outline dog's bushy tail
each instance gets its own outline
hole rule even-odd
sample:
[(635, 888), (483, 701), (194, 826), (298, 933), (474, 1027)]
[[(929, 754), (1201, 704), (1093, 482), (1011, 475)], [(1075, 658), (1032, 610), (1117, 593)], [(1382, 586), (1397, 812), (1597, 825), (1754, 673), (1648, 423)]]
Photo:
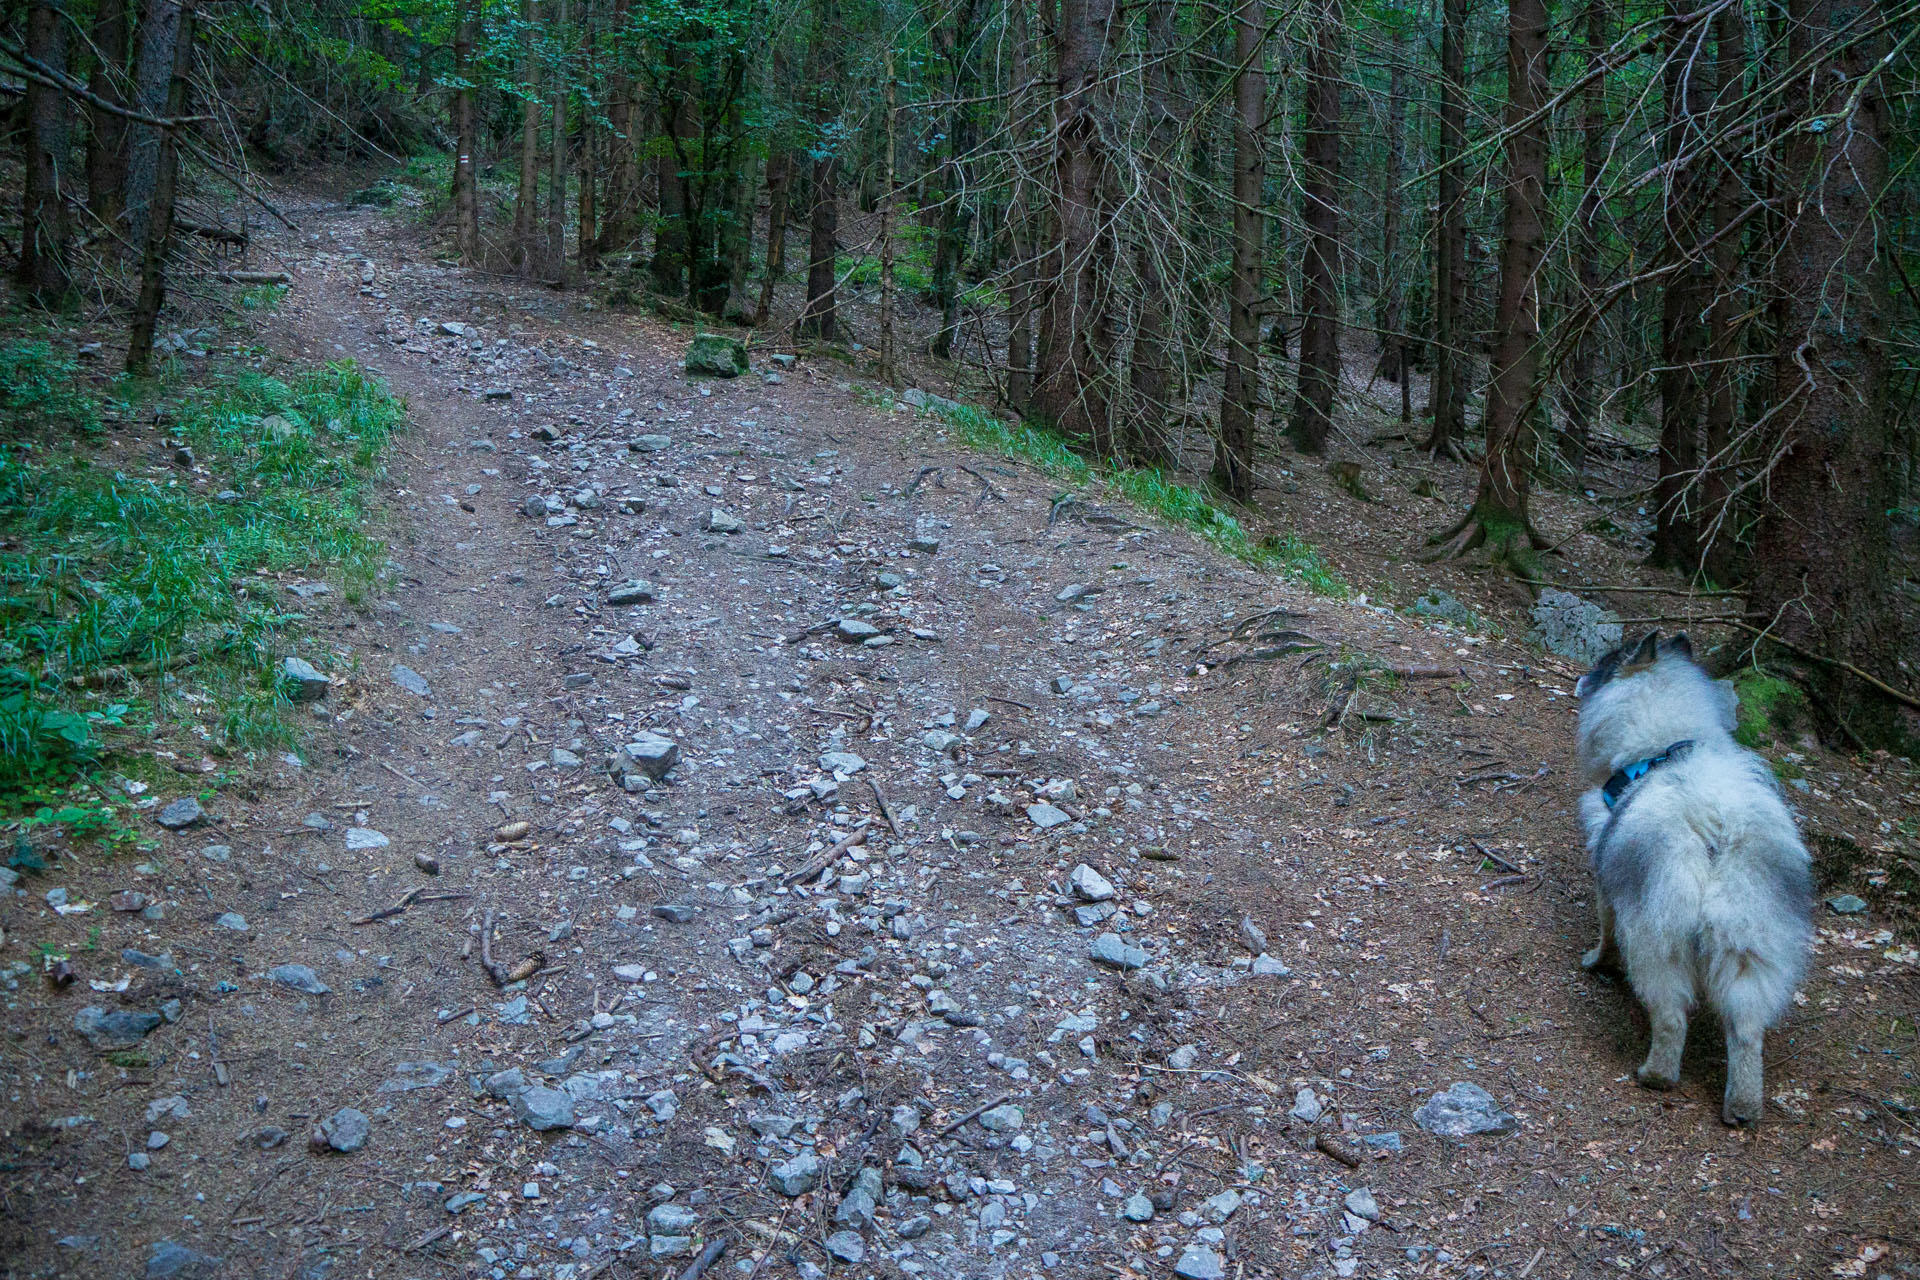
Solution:
[(1735, 856), (1744, 866), (1719, 866), (1700, 903), (1698, 946), (1702, 994), (1728, 1026), (1759, 1029), (1773, 1025), (1787, 1008), (1803, 972), (1810, 934), (1808, 914), (1809, 883), (1806, 855), (1798, 841), (1772, 834), (1749, 833), (1749, 841)]

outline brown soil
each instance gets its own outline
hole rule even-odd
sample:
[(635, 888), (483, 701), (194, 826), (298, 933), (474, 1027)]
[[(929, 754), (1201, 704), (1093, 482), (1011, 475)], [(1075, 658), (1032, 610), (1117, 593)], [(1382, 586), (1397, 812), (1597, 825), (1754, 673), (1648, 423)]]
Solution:
[[(9, 1276), (140, 1276), (155, 1241), (179, 1241), (235, 1276), (666, 1276), (691, 1259), (650, 1257), (645, 1212), (669, 1195), (731, 1246), (709, 1275), (1164, 1276), (1208, 1225), (1202, 1203), (1229, 1187), (1248, 1195), (1212, 1244), (1234, 1276), (1917, 1276), (1915, 1061), (1920, 965), (1891, 876), (1914, 857), (1911, 767), (1779, 746), (1831, 891), (1869, 897), (1867, 916), (1827, 913), (1801, 1004), (1768, 1039), (1769, 1120), (1749, 1133), (1719, 1123), (1722, 1052), (1703, 1019), (1674, 1093), (1634, 1087), (1646, 1022), (1624, 987), (1578, 970), (1592, 925), (1569, 756), (1574, 668), (1522, 644), (1521, 595), (1499, 580), (1410, 558), (1468, 492), (1470, 469), (1358, 445), (1376, 501), (1363, 503), (1298, 457), (1265, 512), (1318, 546), (1368, 601), (1317, 598), (1089, 493), (1105, 523), (1050, 520), (1057, 485), (1026, 467), (957, 450), (936, 423), (856, 398), (843, 365), (805, 357), (781, 381), (690, 382), (679, 370), (686, 335), (515, 281), (432, 266), (418, 237), (375, 212), (313, 202), (277, 252), (297, 282), (266, 338), (282, 355), (362, 360), (408, 398), (417, 428), (393, 462), (393, 593), (359, 612), (322, 598), (314, 650), (337, 683), (294, 763), (270, 760), (142, 862), (82, 857), (0, 907), (12, 960), (44, 941), (79, 950), (80, 981), (62, 992), (23, 976), (7, 999), (0, 1271)], [(1629, 570), (1630, 541), (1580, 531), (1601, 513), (1571, 492), (1546, 498), (1540, 522), (1570, 553), (1548, 564), (1571, 583), (1664, 583)], [(1412, 1111), (1455, 1080), (1479, 1083), (1520, 1121), (1512, 1135), (1447, 1141), (1420, 1130)], [(581, 1091), (574, 1129), (537, 1134), (475, 1084), (504, 1067)], [(859, 1266), (827, 1256), (839, 1195), (863, 1162), (885, 1168), (888, 1192)], [(669, 784), (629, 795), (597, 768), (639, 726), (674, 736), (684, 755)], [(152, 1010), (171, 999), (179, 1013), (116, 1065), (74, 1031), (82, 1006)], [(1445, 585), (1494, 625), (1440, 629), (1381, 606)], [(1066, 877), (1083, 860), (1118, 885), (1119, 917), (1077, 928)], [(371, 1117), (371, 1140), (353, 1155), (310, 1151), (308, 1131), (343, 1106)], [(805, 1146), (827, 1166), (820, 1190), (793, 1200), (775, 1191), (767, 1165)], [(1124, 919), (1150, 966), (1126, 976), (1088, 962), (1089, 942)], [(1271, 610), (1273, 623), (1325, 647), (1232, 662), (1268, 644), (1219, 641)], [(605, 497), (566, 525), (521, 514), (526, 498), (596, 486)], [(864, 604), (891, 644), (850, 646), (809, 629)], [(1068, 823), (1042, 833), (1025, 811), (1047, 779), (1074, 780)], [(836, 749), (868, 762), (822, 801), (790, 800)], [(945, 1127), (1004, 1094), (1025, 1111), (1018, 1133)], [(506, 992), (481, 967), (480, 923), (494, 913), (493, 959), (544, 963)], [(829, 883), (788, 876), (864, 822)], [(1381, 1223), (1355, 1236), (1341, 1197), (1362, 1186), (1378, 1198)], [(331, 993), (304, 995), (265, 977), (281, 963), (309, 964)], [(992, 718), (939, 754), (925, 736), (977, 708)], [(656, 602), (617, 610), (603, 596), (627, 577), (655, 583)], [(1292, 975), (1253, 976), (1244, 919)], [(106, 909), (122, 888), (161, 899), (163, 921)], [(1118, 1216), (1136, 1191), (1175, 1195), (1150, 1224)], [(41, 902), (54, 883), (98, 907), (63, 918)], [(1302, 1087), (1327, 1101), (1316, 1126), (1288, 1118)], [(174, 958), (168, 971), (120, 964), (124, 947)], [(803, 1122), (784, 1140), (748, 1126), (768, 1114)], [(156, 1129), (170, 1135), (143, 1172), (127, 1165)], [(426, 698), (393, 683), (395, 663), (426, 677)], [(738, 534), (702, 531), (715, 508), (742, 519)], [(642, 433), (672, 437), (662, 453), (627, 451)], [(908, 1245), (897, 1229), (923, 1212), (932, 1228)], [(903, 1142), (893, 1124), (900, 1105), (923, 1121)], [(349, 850), (356, 825), (391, 843)]]

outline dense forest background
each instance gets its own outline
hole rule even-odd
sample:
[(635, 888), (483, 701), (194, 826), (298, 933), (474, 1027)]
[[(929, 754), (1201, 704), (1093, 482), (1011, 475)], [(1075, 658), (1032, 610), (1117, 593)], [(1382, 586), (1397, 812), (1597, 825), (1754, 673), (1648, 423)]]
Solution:
[[(438, 0), (217, 3), (37, 0), (9, 8), (3, 44), (20, 216), (7, 244), (25, 305), (124, 311), (132, 372), (149, 362), (170, 276), (272, 282), (222, 263), (274, 209), (271, 182), (340, 159), (405, 162), (445, 195), (433, 210), (450, 257), (706, 323), (749, 326), (767, 343), (814, 343), (897, 385), (932, 366), (975, 398), (1059, 433), (1086, 455), (1204, 473), (1234, 501), (1275, 486), (1276, 457), (1328, 455), (1355, 384), (1399, 386), (1403, 429), (1433, 454), (1479, 467), (1478, 497), (1427, 554), (1481, 556), (1531, 582), (1549, 545), (1529, 517), (1537, 486), (1577, 488), (1595, 460), (1652, 446), (1653, 562), (1703, 589), (1739, 589), (1746, 648), (1797, 668), (1831, 725), (1855, 744), (1897, 743), (1911, 695), (1912, 588), (1896, 564), (1916, 523), (1915, 58), (1920, 12), (1896, 0), (1436, 3), (1149, 0), (799, 0)], [(782, 282), (805, 280), (796, 305), (780, 305)]]

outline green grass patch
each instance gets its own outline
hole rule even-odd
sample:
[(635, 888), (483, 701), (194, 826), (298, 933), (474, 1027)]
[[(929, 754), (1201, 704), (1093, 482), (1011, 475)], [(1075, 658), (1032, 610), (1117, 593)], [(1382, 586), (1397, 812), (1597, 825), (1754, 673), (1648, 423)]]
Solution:
[(403, 405), (350, 362), (308, 369), (283, 379), (215, 359), (190, 382), (91, 382), (44, 341), (0, 340), (0, 363), (55, 386), (73, 402), (73, 421), (102, 425), (80, 432), (41, 429), (45, 407), (0, 401), (0, 812), (47, 820), (72, 810), (90, 772), (103, 767), (137, 775), (143, 755), (132, 748), (143, 731), (186, 727), (212, 753), (254, 749), (288, 740), (277, 664), (295, 645), (302, 617), (276, 574), (326, 580), (350, 602), (363, 597), (386, 561), (383, 545), (365, 532), (366, 507), (390, 439), (403, 426)]
[(1808, 721), (1808, 704), (1804, 690), (1791, 682), (1757, 668), (1750, 668), (1732, 677), (1738, 699), (1737, 721), (1733, 736), (1742, 746), (1757, 750), (1780, 737), (1787, 737), (1805, 727)]
[(1313, 546), (1291, 533), (1250, 537), (1240, 520), (1214, 503), (1206, 491), (1178, 480), (1162, 469), (1090, 462), (1061, 434), (1037, 423), (1005, 421), (968, 404), (935, 404), (934, 411), (967, 446), (1032, 465), (1073, 488), (1081, 488), (1100, 480), (1113, 493), (1164, 522), (1194, 531), (1225, 554), (1261, 569), (1297, 579), (1320, 594), (1345, 598), (1350, 589)]

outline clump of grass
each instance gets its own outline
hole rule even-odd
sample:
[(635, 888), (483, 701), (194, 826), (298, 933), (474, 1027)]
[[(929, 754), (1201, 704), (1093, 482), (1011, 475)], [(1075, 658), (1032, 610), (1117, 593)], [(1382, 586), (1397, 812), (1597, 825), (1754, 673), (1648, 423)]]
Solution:
[(1291, 533), (1250, 538), (1238, 519), (1214, 503), (1202, 489), (1179, 482), (1163, 469), (1088, 462), (1063, 435), (1038, 423), (1005, 421), (969, 405), (936, 404), (935, 411), (968, 446), (1036, 466), (1049, 476), (1080, 488), (1100, 479), (1109, 490), (1165, 522), (1192, 530), (1224, 553), (1259, 568), (1294, 578), (1321, 594), (1344, 598), (1349, 588), (1315, 548)]
[[(218, 749), (246, 749), (286, 740), (276, 665), (298, 620), (269, 576), (285, 572), (332, 579), (350, 600), (364, 594), (384, 562), (384, 547), (364, 531), (366, 497), (404, 412), (399, 400), (349, 362), (278, 379), (250, 370), (214, 373), (198, 385), (114, 388), (168, 425), (168, 433), (208, 475), (202, 488), (172, 463), (173, 443), (135, 444), (135, 458), (102, 454), (99, 438), (77, 439), (50, 431), (26, 440), (32, 414), (0, 407), (0, 704), (0, 807), (17, 810), (106, 760), (122, 727), (191, 716)], [(49, 349), (0, 344), (0, 361), (49, 377), (62, 366)], [(74, 379), (67, 390), (97, 417), (108, 392)], [(113, 416), (133, 417), (129, 404), (117, 404)]]
[(1751, 749), (1758, 749), (1770, 743), (1777, 737), (1791, 734), (1807, 723), (1808, 707), (1805, 691), (1791, 682), (1757, 668), (1751, 668), (1732, 677), (1738, 699), (1736, 726), (1733, 735), (1737, 742)]

